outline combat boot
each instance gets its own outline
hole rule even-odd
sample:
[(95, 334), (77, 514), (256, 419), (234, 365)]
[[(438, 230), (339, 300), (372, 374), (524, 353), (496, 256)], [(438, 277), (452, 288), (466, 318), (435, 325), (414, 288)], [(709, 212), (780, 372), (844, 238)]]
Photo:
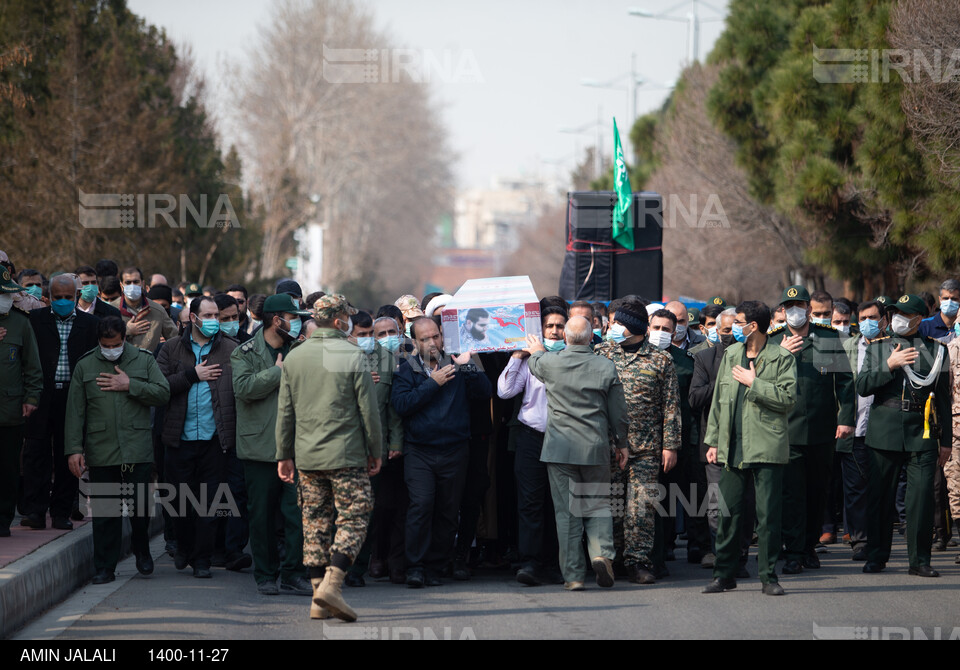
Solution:
[(314, 578), (310, 580), (313, 587), (313, 599), (311, 604), (310, 613), (311, 619), (329, 619), (332, 615), (323, 605), (318, 602), (317, 597), (318, 590), (327, 577), (322, 578)]
[(342, 589), (345, 573), (342, 569), (334, 566), (328, 566), (326, 572), (324, 580), (316, 589), (315, 602), (325, 607), (336, 617), (348, 622), (356, 621), (357, 615), (342, 598)]

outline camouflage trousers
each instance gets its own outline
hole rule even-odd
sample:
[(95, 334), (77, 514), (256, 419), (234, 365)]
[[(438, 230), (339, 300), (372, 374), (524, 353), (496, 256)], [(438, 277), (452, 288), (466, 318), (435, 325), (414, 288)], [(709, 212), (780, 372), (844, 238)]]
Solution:
[(960, 449), (954, 448), (949, 459), (943, 469), (947, 484), (949, 507), (950, 513), (954, 524), (960, 524)]
[(637, 565), (648, 570), (653, 567), (652, 554), (654, 542), (654, 528), (657, 499), (657, 487), (661, 461), (659, 455), (643, 455), (630, 458), (624, 471), (614, 465), (612, 478), (614, 498), (622, 491), (623, 504), (619, 505), (614, 499), (614, 509), (624, 509), (622, 517), (614, 513), (614, 541), (618, 556), (622, 553), (624, 566)]
[(355, 560), (366, 537), (368, 522), (373, 506), (373, 496), (369, 478), (364, 468), (357, 467), (325, 471), (299, 471), (298, 496), (302, 514), (303, 536), (303, 564), (307, 567), (324, 567), (330, 564), (332, 554), (339, 553)]

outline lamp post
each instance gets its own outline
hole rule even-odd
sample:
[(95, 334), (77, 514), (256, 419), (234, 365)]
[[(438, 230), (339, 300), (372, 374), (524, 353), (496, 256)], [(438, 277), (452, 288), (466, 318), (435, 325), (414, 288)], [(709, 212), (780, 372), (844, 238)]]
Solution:
[[(688, 23), (688, 58), (690, 63), (699, 62), (700, 46), (700, 23), (722, 21), (724, 12), (702, 0), (687, 0), (663, 12), (653, 12), (640, 8), (628, 8), (628, 15), (637, 17)], [(719, 16), (706, 18), (700, 18), (700, 8), (701, 4)], [(692, 4), (693, 9), (682, 17), (672, 14), (677, 10)]]

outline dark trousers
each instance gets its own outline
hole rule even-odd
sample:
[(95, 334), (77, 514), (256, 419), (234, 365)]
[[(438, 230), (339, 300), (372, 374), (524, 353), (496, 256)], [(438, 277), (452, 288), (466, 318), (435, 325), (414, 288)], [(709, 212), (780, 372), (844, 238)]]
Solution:
[(851, 539), (851, 543), (856, 551), (867, 542), (868, 504), (867, 490), (869, 478), (869, 466), (870, 462), (869, 449), (865, 443), (864, 438), (854, 438), (853, 449), (852, 453), (840, 453), (843, 489), (844, 511), (844, 526)]
[(868, 519), (867, 536), (868, 558), (870, 562), (887, 563), (891, 552), (896, 495), (901, 470), (905, 465), (907, 482), (906, 501), (906, 536), (908, 548), (909, 566), (914, 568), (924, 565), (930, 565), (932, 542), (933, 494), (933, 475), (937, 467), (938, 451), (910, 452), (887, 451), (870, 448), (869, 452), (870, 458), (870, 476), (868, 488)]
[(389, 572), (404, 570), (404, 535), (408, 502), (406, 485), (404, 479), (404, 456), (384, 461), (380, 473), (370, 480), (374, 490), (374, 509), (368, 535), (371, 544), (370, 551), (373, 559), (387, 562)]
[[(177, 447), (166, 449), (168, 480), (177, 486), (177, 491), (173, 504), (178, 514), (174, 522), (178, 546), (177, 552), (186, 556), (194, 567), (209, 569), (216, 536), (217, 516), (210, 513), (217, 496), (217, 490), (222, 480), (224, 455), (218, 439), (215, 435), (212, 440), (198, 441), (181, 441)], [(200, 508), (185, 498), (187, 489), (200, 504)], [(202, 495), (201, 486), (205, 484), (205, 491)]]
[(546, 464), (540, 461), (544, 434), (522, 424), (516, 430), (514, 467), (518, 504), (519, 540), (518, 546), (521, 563), (534, 563), (542, 567), (552, 568), (558, 565), (558, 545), (556, 523)]
[(457, 519), (469, 461), (469, 447), (467, 441), (459, 444), (441, 447), (422, 446), (409, 443), (405, 445), (404, 466), (404, 475), (409, 497), (405, 541), (405, 553), (408, 568), (424, 568), (440, 573), (450, 559), (457, 527)]
[(835, 441), (811, 445), (790, 445), (790, 461), (785, 467), (783, 478), (782, 530), (785, 560), (798, 560), (814, 551), (821, 533), (828, 484), (835, 445)]
[[(51, 404), (47, 413), (48, 423), (44, 426), (31, 426), (31, 434), (43, 436), (27, 438), (24, 443), (23, 460), (24, 487), (23, 512), (45, 516), (49, 508), (51, 517), (69, 517), (72, 511), (78, 504), (78, 489), (79, 481), (69, 470), (64, 452), (64, 428), (68, 384), (62, 389), (52, 391), (49, 397)], [(51, 486), (51, 473), (54, 480)]]
[(488, 462), (490, 446), (489, 436), (473, 436), (469, 442), (469, 457), (465, 482), (461, 501), (456, 543), (456, 556), (465, 560), (476, 534), (478, 524), (485, 496), (490, 484), (490, 479), (488, 471)]
[[(721, 499), (721, 512), (716, 540), (716, 559), (714, 569), (714, 578), (735, 578), (741, 557), (744, 526), (745, 495), (749, 480), (753, 482), (756, 501), (755, 505), (758, 539), (758, 577), (764, 584), (778, 581), (775, 568), (781, 544), (781, 525), (783, 496), (781, 491), (784, 465), (764, 465), (742, 470), (734, 468), (724, 468), (721, 474), (719, 488)], [(725, 505), (727, 513), (722, 512)]]
[(23, 443), (24, 426), (22, 424), (11, 426), (0, 426), (0, 529), (8, 529), (12, 523), (16, 510), (20, 469), (20, 456)]
[(949, 539), (952, 534), (948, 518), (948, 500), (946, 480), (943, 468), (938, 466), (933, 475), (934, 509), (934, 516), (933, 521), (936, 538), (945, 540)]
[[(830, 468), (830, 475), (827, 484), (827, 489), (823, 520), (822, 533), (837, 534), (843, 517), (843, 495), (841, 458), (842, 454), (835, 452), (833, 456), (833, 461)], [(849, 532), (849, 528), (844, 527), (845, 532)]]
[[(276, 462), (242, 461), (246, 493), (246, 507), (250, 544), (254, 562), (254, 576), (257, 583), (271, 582), (280, 577), (283, 582), (291, 582), (305, 573), (302, 561), (303, 539), (301, 511), (298, 504), (297, 483), (289, 484), (279, 480)], [(284, 532), (284, 558), (281, 564), (276, 538), (278, 509), (282, 517)]]
[[(150, 487), (153, 471), (153, 463), (137, 463), (139, 464), (89, 467), (89, 480), (96, 494), (91, 498), (92, 514), (92, 531), (94, 547), (94, 567), (96, 571), (114, 571), (121, 556), (123, 521), (125, 514), (130, 520), (132, 533), (131, 548), (135, 555), (149, 554), (149, 539), (148, 530), (153, 499)], [(104, 484), (117, 484), (117, 495), (100, 495), (95, 489)], [(132, 490), (121, 496), (119, 488), (121, 484), (133, 485)]]
[[(704, 468), (708, 482), (707, 501), (707, 512), (712, 545), (711, 551), (716, 554), (716, 539), (719, 528), (720, 514), (720, 483), (723, 470), (723, 466), (707, 463)], [(756, 502), (753, 477), (747, 477), (744, 481), (744, 485), (741, 528), (740, 554), (740, 562), (745, 563), (748, 557), (756, 518), (755, 508)]]
[(225, 529), (225, 554), (229, 556), (241, 553), (249, 541), (249, 530), (247, 490), (244, 479), (244, 467), (237, 455), (234, 448), (223, 453), (223, 471), (221, 480), (227, 483), (239, 514), (230, 514), (221, 520)]
[(690, 499), (695, 507), (695, 512), (687, 515), (688, 552), (693, 549), (697, 549), (704, 553), (710, 552), (712, 547), (711, 533), (706, 502), (708, 493), (707, 464), (700, 461), (697, 452), (692, 452), (686, 460), (687, 466), (687, 479), (690, 483)]

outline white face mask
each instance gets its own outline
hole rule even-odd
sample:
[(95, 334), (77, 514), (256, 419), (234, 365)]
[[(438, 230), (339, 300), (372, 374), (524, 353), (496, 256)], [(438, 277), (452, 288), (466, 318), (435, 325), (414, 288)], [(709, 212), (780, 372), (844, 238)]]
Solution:
[(674, 333), (673, 338), (675, 341), (679, 341), (685, 338), (687, 333), (688, 325), (678, 325), (676, 328), (676, 332)]
[(910, 330), (910, 317), (899, 314), (897, 314), (892, 317), (891, 323), (891, 327), (895, 334), (900, 335), (906, 335)]
[(0, 295), (0, 314), (7, 314), (12, 307), (14, 300), (13, 294), (5, 293)]
[(836, 326), (837, 331), (841, 333), (846, 335), (849, 334), (850, 330), (850, 325), (848, 324), (846, 325), (840, 325)]
[(660, 349), (663, 350), (667, 349), (670, 345), (672, 337), (671, 333), (667, 331), (655, 331), (651, 330), (649, 334), (650, 343)]
[(799, 307), (791, 307), (786, 310), (786, 318), (788, 325), (794, 328), (802, 327), (807, 321), (806, 309)]
[(352, 319), (353, 318), (348, 316), (348, 326), (347, 330), (343, 331), (342, 332), (348, 337), (352, 334), (353, 328), (353, 324)]
[(138, 301), (142, 294), (142, 287), (139, 285), (133, 284), (123, 286), (123, 291), (126, 298), (132, 301)]
[(123, 352), (124, 346), (120, 345), (119, 347), (113, 348), (105, 348), (101, 345), (100, 349), (102, 356), (109, 361), (117, 361)]

